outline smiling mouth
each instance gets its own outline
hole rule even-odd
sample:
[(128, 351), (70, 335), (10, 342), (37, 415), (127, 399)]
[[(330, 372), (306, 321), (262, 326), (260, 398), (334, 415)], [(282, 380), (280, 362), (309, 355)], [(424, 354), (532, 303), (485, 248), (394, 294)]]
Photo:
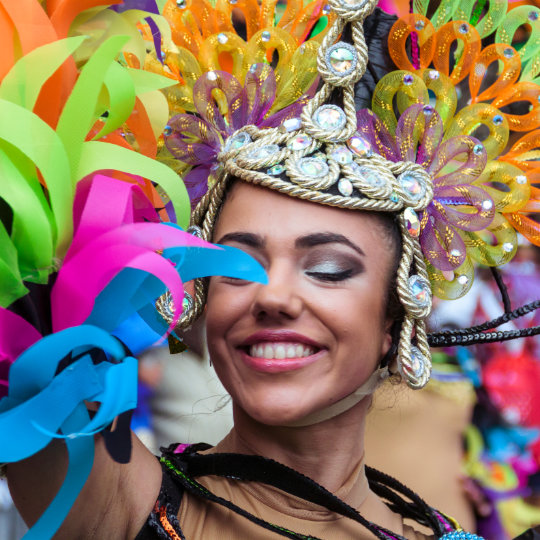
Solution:
[(269, 360), (276, 359), (289, 359), (305, 358), (311, 356), (317, 352), (316, 348), (302, 343), (284, 342), (261, 342), (245, 348), (248, 355), (254, 358), (260, 358)]

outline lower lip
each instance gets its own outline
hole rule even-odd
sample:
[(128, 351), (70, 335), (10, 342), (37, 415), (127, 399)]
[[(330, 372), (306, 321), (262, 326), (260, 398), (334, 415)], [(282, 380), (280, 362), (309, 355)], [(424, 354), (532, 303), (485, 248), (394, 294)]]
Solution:
[(284, 359), (271, 359), (252, 357), (243, 351), (241, 351), (241, 356), (244, 363), (249, 367), (257, 371), (265, 373), (279, 373), (297, 370), (305, 367), (317, 361), (324, 354), (325, 350), (323, 349), (314, 354), (307, 357)]

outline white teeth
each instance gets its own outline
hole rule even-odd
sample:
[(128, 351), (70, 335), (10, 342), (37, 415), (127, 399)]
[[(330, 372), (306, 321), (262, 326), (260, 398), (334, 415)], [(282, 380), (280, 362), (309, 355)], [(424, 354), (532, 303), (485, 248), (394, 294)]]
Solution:
[(250, 346), (249, 351), (250, 356), (259, 358), (272, 359), (299, 358), (310, 356), (317, 351), (312, 347), (300, 344), (288, 343), (266, 343), (264, 344), (255, 344)]

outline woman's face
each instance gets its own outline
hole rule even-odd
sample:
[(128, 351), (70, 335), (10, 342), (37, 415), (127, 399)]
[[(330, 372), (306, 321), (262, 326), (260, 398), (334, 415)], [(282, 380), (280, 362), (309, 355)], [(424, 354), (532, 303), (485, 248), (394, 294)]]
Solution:
[(233, 399), (234, 404), (255, 420), (270, 425), (284, 425), (323, 409), (353, 392), (370, 376), (392, 343), (389, 333), (391, 322), (385, 319), (386, 295), (389, 284), (393, 250), (377, 219), (368, 214), (324, 206), (296, 199), (260, 187), (238, 182), (231, 189), (215, 228), (213, 241), (242, 249), (259, 261), (268, 272), (268, 285), (217, 277), (211, 279), (207, 309), (207, 332), (210, 354), (219, 377)]

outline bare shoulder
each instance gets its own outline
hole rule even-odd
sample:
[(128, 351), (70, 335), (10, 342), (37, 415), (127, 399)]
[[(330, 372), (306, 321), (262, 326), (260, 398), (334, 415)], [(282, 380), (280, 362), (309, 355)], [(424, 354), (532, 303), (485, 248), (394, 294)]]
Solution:
[[(133, 539), (143, 525), (157, 498), (161, 483), (161, 468), (158, 461), (133, 434), (133, 448), (131, 460), (126, 464), (119, 464), (110, 457), (100, 436), (95, 437), (95, 457), (91, 474), (66, 519), (56, 535), (54, 540), (64, 540), (76, 538), (83, 540), (91, 540), (106, 538), (113, 540)], [(40, 453), (19, 463), (11, 464), (8, 468), (8, 483), (15, 503), (26, 523), (32, 526), (47, 507), (62, 484), (67, 467), (67, 453), (62, 442), (56, 441)]]
[(416, 530), (409, 526), (404, 525), (404, 536), (409, 540), (435, 540), (435, 536), (431, 534), (424, 534)]

